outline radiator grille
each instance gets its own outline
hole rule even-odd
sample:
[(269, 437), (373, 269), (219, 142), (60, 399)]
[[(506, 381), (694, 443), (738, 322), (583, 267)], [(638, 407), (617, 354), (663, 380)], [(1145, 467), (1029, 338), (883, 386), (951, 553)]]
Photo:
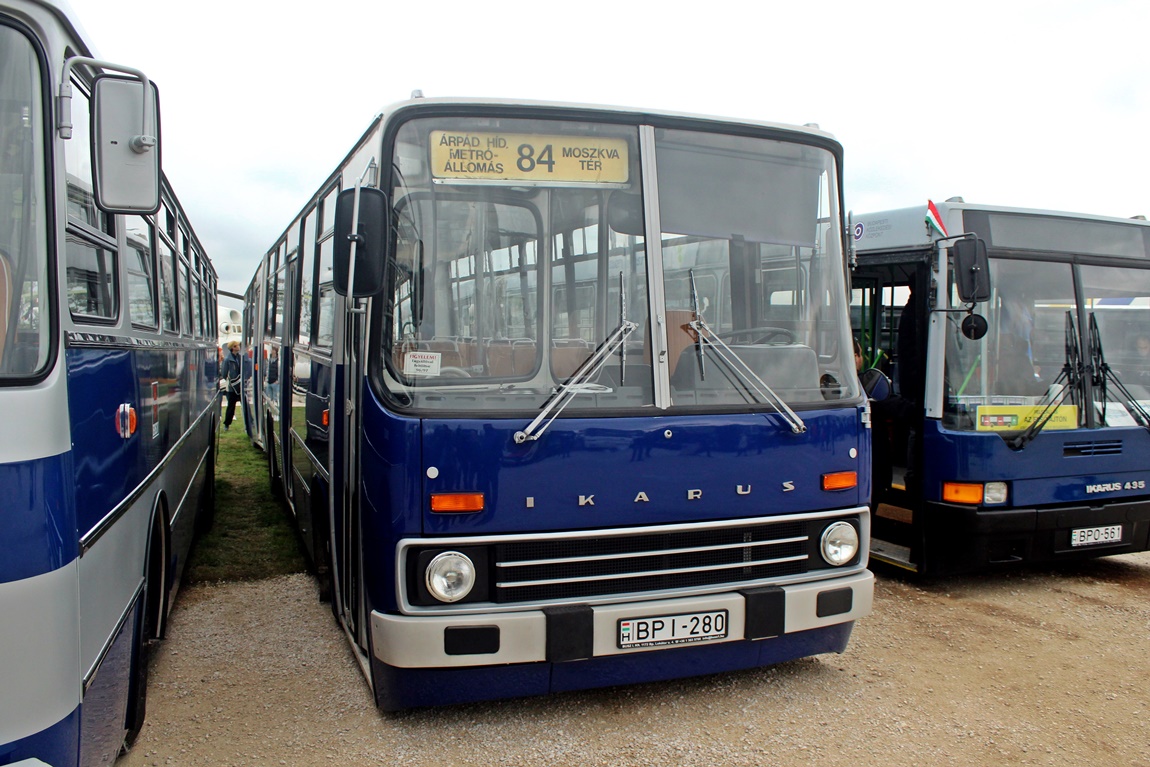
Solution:
[(1121, 455), (1123, 448), (1123, 443), (1119, 440), (1109, 440), (1107, 441), (1080, 441), (1064, 443), (1064, 457), (1103, 456)]
[(500, 603), (570, 599), (738, 583), (801, 573), (807, 570), (812, 538), (809, 525), (820, 531), (827, 522), (793, 521), (726, 528), (630, 535), (509, 542), (493, 546), (494, 580), (493, 601)]

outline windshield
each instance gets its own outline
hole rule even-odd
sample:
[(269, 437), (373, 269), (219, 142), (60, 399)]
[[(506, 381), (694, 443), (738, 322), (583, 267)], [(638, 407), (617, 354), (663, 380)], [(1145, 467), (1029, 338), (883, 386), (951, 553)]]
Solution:
[[(1114, 267), (1082, 266), (1080, 270), (1087, 315), (1094, 318), (1102, 348), (1102, 358), (1113, 374), (1144, 408), (1150, 407), (1150, 270)], [(1115, 399), (1117, 392), (1110, 381), (1106, 389), (1107, 401), (1103, 404), (1101, 389), (1094, 390), (1095, 406), (1101, 411), (1108, 426), (1127, 426), (1135, 423), (1125, 405)]]
[[(606, 360), (578, 376), (578, 392), (565, 405), (566, 411), (730, 407), (772, 410), (773, 406), (746, 389), (699, 341), (690, 323), (700, 319), (787, 402), (810, 405), (857, 395), (846, 313), (834, 155), (824, 150), (780, 141), (668, 130), (643, 132), (636, 126), (520, 119), (441, 118), (412, 120), (399, 129), (393, 161), (393, 204), (396, 238), (388, 271), (382, 342), (384, 386), (398, 404), (418, 409), (507, 411), (540, 409), (593, 355)], [(657, 179), (657, 217), (644, 197), (643, 152), (653, 146)], [(661, 222), (659, 248), (649, 247), (647, 228), (654, 217)]]
[[(1027, 428), (1042, 409), (1067, 382), (1059, 376), (1080, 357), (1084, 364), (1090, 362), (1089, 323), (1092, 315), (1098, 328), (1105, 362), (1138, 400), (1150, 401), (1150, 270), (1105, 266), (1081, 266), (1048, 262), (990, 259), (994, 292), (991, 300), (976, 310), (988, 320), (988, 334), (977, 342), (965, 338), (959, 327), (963, 314), (946, 314), (946, 405), (944, 422), (949, 428), (999, 432), (1014, 432)], [(1093, 388), (1096, 419), (1113, 426), (1134, 424), (1125, 406), (1117, 400), (1114, 387), (1107, 387), (1107, 403), (1101, 402), (1101, 387)], [(1087, 415), (1077, 391), (1062, 402), (1044, 430), (1073, 429), (1086, 424)], [(1076, 298), (1075, 275), (1082, 294), (1082, 313)], [(1068, 313), (1073, 327), (1068, 345)], [(951, 305), (960, 305), (955, 295)]]
[(47, 364), (50, 351), (48, 312), (41, 310), (48, 294), (46, 283), (47, 265), (44, 185), (44, 155), (40, 72), (36, 54), (28, 40), (15, 30), (0, 25), (0, 380), (31, 376), (43, 370)]

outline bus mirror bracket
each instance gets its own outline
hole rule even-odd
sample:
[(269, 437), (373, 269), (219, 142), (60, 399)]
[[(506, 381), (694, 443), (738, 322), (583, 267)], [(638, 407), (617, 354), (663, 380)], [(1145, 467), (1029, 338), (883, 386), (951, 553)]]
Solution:
[[(383, 289), (384, 248), (389, 227), (386, 195), (379, 188), (359, 187), (344, 190), (338, 195), (336, 203), (333, 268), (334, 288), (338, 294), (355, 298), (375, 296)], [(349, 286), (349, 280), (355, 283)]]
[(140, 70), (87, 57), (72, 57), (64, 62), (57, 102), (57, 129), (62, 140), (72, 139), (71, 101), (72, 97), (71, 72), (79, 64), (124, 74), (100, 74), (93, 79), (91, 106), (92, 165), (95, 203), (103, 210), (110, 213), (135, 214), (154, 214), (160, 207), (160, 158), (158, 93), (153, 82)]

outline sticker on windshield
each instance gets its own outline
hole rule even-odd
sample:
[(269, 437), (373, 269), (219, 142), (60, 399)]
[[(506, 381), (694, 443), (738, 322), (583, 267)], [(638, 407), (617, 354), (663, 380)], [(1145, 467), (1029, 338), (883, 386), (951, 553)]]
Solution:
[(436, 376), (440, 375), (442, 354), (438, 352), (414, 351), (405, 354), (403, 372), (406, 376)]

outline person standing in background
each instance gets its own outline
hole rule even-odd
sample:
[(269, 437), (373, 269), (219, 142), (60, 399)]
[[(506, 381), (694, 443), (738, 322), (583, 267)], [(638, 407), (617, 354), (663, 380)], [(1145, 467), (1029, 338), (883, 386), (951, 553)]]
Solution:
[(240, 397), (241, 362), (239, 354), (240, 346), (239, 341), (230, 341), (227, 346), (227, 352), (221, 368), (222, 376), (220, 384), (225, 393), (227, 402), (224, 418), (224, 430), (228, 431), (234, 418), (236, 405)]

